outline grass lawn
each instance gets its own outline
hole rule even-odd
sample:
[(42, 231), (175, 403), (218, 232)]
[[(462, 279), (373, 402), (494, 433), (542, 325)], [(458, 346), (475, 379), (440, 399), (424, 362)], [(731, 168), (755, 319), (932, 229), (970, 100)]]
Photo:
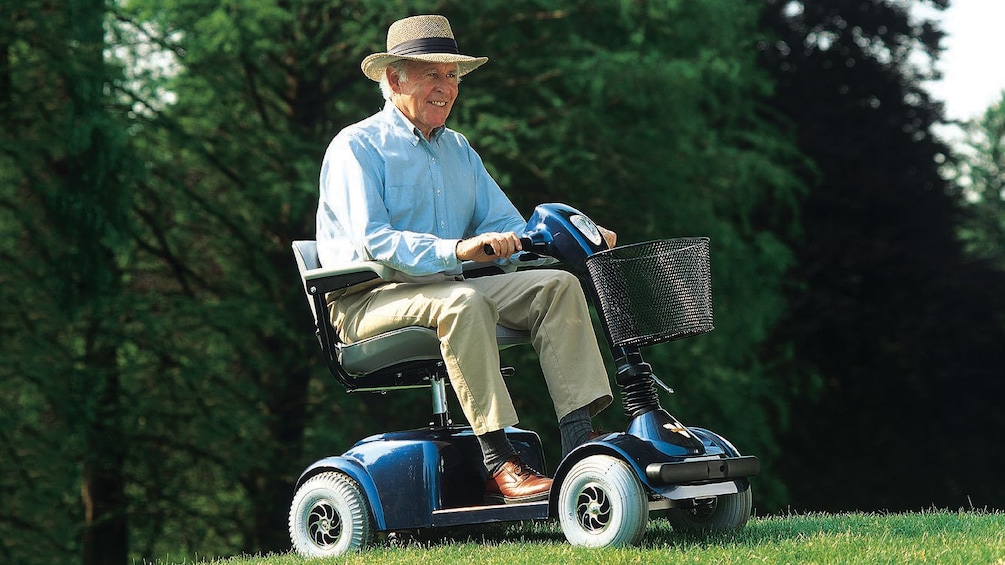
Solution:
[(414, 564), (429, 565), (466, 564), (491, 565), (592, 563), (597, 564), (745, 564), (872, 563), (1005, 564), (1005, 513), (973, 511), (959, 512), (935, 511), (903, 514), (818, 514), (752, 519), (742, 531), (708, 537), (683, 536), (672, 531), (665, 519), (653, 517), (641, 546), (623, 549), (581, 549), (568, 546), (556, 520), (440, 532), (420, 538), (381, 540), (363, 552), (349, 554), (336, 559), (307, 560), (292, 554), (238, 557), (214, 560), (154, 561), (159, 564), (174, 563), (230, 565)]

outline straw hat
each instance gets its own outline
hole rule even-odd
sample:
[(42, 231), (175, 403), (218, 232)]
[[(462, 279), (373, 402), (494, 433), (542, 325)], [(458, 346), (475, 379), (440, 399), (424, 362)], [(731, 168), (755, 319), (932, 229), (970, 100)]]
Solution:
[(363, 73), (372, 80), (379, 82), (389, 64), (402, 59), (440, 63), (458, 63), (459, 75), (465, 75), (488, 61), (487, 57), (473, 57), (460, 54), (448, 21), (445, 17), (438, 15), (420, 15), (399, 20), (390, 25), (388, 31), (386, 52), (371, 54), (362, 61), (361, 66)]

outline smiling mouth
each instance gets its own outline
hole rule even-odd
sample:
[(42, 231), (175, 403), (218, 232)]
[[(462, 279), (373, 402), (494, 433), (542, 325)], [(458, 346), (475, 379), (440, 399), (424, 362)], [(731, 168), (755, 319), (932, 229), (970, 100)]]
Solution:
[(430, 101), (430, 105), (431, 104), (438, 107), (444, 107), (448, 104), (447, 103), (442, 101)]

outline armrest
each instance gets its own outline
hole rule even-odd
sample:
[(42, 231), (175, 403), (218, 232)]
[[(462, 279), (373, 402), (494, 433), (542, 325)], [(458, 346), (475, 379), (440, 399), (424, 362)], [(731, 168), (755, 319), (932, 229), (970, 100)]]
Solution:
[(358, 284), (376, 279), (389, 280), (393, 274), (394, 270), (378, 262), (367, 261), (350, 264), (304, 270), (303, 279), (311, 295), (320, 292), (325, 293), (350, 287)]
[(521, 270), (552, 266), (558, 264), (559, 261), (551, 257), (544, 256), (523, 252), (514, 256), (514, 260), (502, 265), (495, 263), (468, 261), (462, 263), (463, 275), (467, 278), (475, 278), (485, 276), (497, 275)]
[[(377, 279), (384, 280), (391, 280), (395, 270), (381, 263), (373, 261), (365, 261), (342, 265), (310, 269), (303, 271), (303, 279), (309, 294), (325, 293), (343, 289)], [(512, 266), (508, 269), (492, 263), (482, 263), (471, 261), (465, 261), (462, 265), (464, 277), (471, 278), (502, 274), (509, 271), (514, 270)], [(528, 267), (537, 266), (532, 263)]]
[(462, 264), (462, 271), (465, 278), (475, 278), (485, 276), (504, 274), (507, 270), (501, 266), (493, 263), (478, 262), (472, 261), (464, 261)]

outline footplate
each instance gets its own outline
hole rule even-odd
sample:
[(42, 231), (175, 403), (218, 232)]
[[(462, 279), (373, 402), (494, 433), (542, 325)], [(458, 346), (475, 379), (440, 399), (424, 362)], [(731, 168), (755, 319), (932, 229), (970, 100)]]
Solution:
[(710, 482), (743, 478), (758, 474), (760, 470), (760, 463), (756, 456), (743, 456), (727, 458), (711, 458), (678, 462), (654, 463), (647, 465), (646, 470), (647, 478), (654, 483), (663, 484), (677, 484)]

